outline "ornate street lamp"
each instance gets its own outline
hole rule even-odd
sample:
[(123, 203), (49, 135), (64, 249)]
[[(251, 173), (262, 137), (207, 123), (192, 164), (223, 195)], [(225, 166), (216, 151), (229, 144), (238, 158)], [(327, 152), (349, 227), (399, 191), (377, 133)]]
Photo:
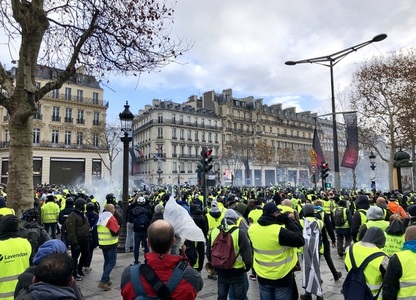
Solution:
[(374, 153), (373, 154), (372, 150), (369, 156), (370, 162), (370, 167), (372, 171), (371, 178), (371, 189), (376, 189), (376, 185), (375, 176), (376, 178), (375, 169), (376, 168), (375, 161), (376, 157)]
[(122, 200), (123, 216), (123, 220), (120, 231), (119, 241), (118, 248), (118, 252), (125, 252), (125, 245), (127, 229), (126, 228), (127, 223), (126, 214), (128, 206), (129, 194), (129, 144), (132, 140), (132, 134), (129, 133), (132, 132), (132, 125), (134, 116), (129, 109), (129, 106), (127, 100), (123, 112), (119, 114), (119, 118), (121, 123), (121, 129), (122, 133), (124, 133), (120, 140), (123, 142), (123, 191)]
[(334, 85), (333, 70), (333, 66), (350, 53), (355, 52), (360, 49), (370, 44), (375, 42), (379, 42), (387, 38), (387, 34), (380, 34), (375, 36), (370, 40), (345, 49), (338, 52), (332, 54), (314, 58), (307, 59), (296, 61), (286, 61), (285, 64), (291, 66), (299, 64), (308, 63), (313, 63), (322, 65), (330, 68), (331, 95), (332, 112), (333, 130), (333, 141), (334, 163), (334, 178), (335, 188), (338, 192), (340, 189), (340, 179), (338, 149), (338, 143), (337, 126), (336, 119), (335, 98)]

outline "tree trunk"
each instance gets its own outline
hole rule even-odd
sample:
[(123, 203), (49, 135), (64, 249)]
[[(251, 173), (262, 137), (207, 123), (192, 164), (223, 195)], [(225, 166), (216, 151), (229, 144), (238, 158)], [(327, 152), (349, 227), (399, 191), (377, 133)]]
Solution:
[(10, 139), (8, 177), (7, 188), (7, 195), (8, 205), (15, 209), (17, 216), (21, 215), (21, 212), (30, 207), (33, 207), (34, 200), (33, 183), (33, 160), (32, 137), (32, 118), (22, 117), (16, 112), (10, 116), (9, 123)]
[(354, 167), (352, 170), (353, 186), (353, 188), (352, 186), (353, 190), (356, 190), (357, 188), (357, 181), (356, 170)]

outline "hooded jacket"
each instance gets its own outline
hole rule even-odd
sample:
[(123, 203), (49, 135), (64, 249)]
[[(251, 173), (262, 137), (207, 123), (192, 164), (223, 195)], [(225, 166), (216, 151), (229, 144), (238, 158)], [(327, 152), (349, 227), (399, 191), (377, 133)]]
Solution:
[(38, 282), (31, 285), (29, 289), (29, 294), (24, 295), (20, 295), (15, 299), (19, 300), (23, 299), (24, 300), (32, 299), (39, 300), (51, 299), (58, 300), (66, 300), (77, 299), (74, 290), (70, 287), (59, 286), (53, 285), (43, 282)]

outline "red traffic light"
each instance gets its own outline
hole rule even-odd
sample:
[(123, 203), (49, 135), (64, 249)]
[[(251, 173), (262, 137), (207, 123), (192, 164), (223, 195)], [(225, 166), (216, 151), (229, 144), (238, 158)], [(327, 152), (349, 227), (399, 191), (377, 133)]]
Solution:
[(322, 162), (322, 167), (323, 169), (327, 169), (328, 167), (328, 163), (324, 162), (323, 164)]
[(208, 157), (212, 154), (212, 149), (207, 150), (205, 152), (205, 156)]

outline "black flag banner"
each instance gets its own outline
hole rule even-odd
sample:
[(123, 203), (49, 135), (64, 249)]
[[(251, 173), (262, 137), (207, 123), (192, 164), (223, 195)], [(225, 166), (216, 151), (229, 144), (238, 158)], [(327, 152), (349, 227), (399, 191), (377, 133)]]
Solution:
[(345, 113), (343, 114), (346, 127), (346, 148), (341, 165), (343, 167), (354, 169), (358, 162), (358, 134), (357, 119), (357, 115), (355, 111), (351, 113)]

